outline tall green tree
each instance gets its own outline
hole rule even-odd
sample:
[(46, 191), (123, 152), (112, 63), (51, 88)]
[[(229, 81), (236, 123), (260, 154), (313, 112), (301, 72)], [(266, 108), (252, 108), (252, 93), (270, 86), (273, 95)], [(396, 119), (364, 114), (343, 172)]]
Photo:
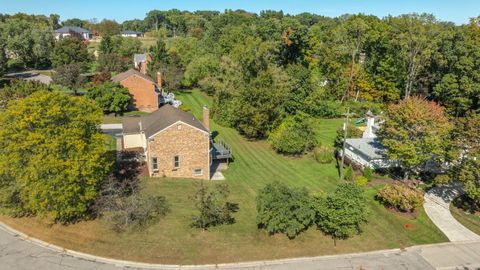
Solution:
[(52, 63), (55, 68), (64, 65), (76, 63), (80, 63), (84, 67), (86, 67), (86, 64), (92, 59), (88, 52), (87, 47), (80, 38), (71, 36), (73, 37), (66, 37), (56, 42), (53, 52), (52, 59)]
[(72, 63), (74, 64), (69, 64), (60, 66), (55, 69), (55, 72), (52, 78), (53, 79), (53, 83), (67, 88), (69, 90), (73, 91), (76, 95), (79, 89), (83, 86), (85, 82), (85, 78), (82, 73), (83, 73), (82, 65), (77, 63)]
[(0, 114), (0, 169), (1, 191), (4, 205), (8, 206), (18, 214), (29, 214), (46, 216), (56, 221), (71, 221), (88, 216), (89, 207), (95, 199), (100, 184), (105, 175), (109, 170), (110, 164), (105, 154), (104, 138), (97, 126), (101, 123), (102, 113), (92, 102), (82, 98), (73, 97), (59, 92), (49, 92), (39, 91), (28, 97), (14, 102), (8, 106), (6, 111)]
[(424, 170), (426, 163), (431, 160), (441, 161), (445, 156), (448, 136), (452, 126), (444, 111), (443, 107), (432, 101), (428, 101), (422, 98), (416, 97), (410, 97), (396, 104), (390, 105), (385, 115), (385, 121), (378, 134), (383, 145), (387, 147), (387, 154), (390, 159), (400, 161), (405, 171), (405, 180), (413, 173), (418, 173)]
[(479, 130), (480, 124), (480, 114), (476, 113), (468, 113), (466, 117), (458, 119), (453, 133), (452, 148), (449, 156), (453, 164), (450, 170), (451, 179), (460, 181), (459, 182), (463, 184), (464, 189), (467, 195), (472, 199), (476, 201), (478, 206), (480, 207), (480, 134)]

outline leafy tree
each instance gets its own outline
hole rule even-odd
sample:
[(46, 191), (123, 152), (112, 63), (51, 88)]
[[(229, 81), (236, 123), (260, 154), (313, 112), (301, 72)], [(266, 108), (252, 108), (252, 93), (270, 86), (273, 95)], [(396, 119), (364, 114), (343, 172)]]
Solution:
[(64, 20), (62, 23), (63, 26), (75, 26), (85, 28), (87, 28), (88, 24), (89, 24), (88, 21), (76, 18), (72, 18), (70, 19)]
[(404, 64), (405, 69), (404, 95), (406, 99), (412, 94), (417, 83), (419, 74), (421, 74), (422, 69), (426, 68), (435, 47), (435, 38), (438, 32), (438, 27), (434, 18), (433, 15), (425, 14), (409, 14), (396, 17), (390, 17), (389, 22), (392, 26), (392, 39), (399, 50), (398, 53)]
[[(5, 50), (6, 48), (5, 36), (4, 38), (3, 33), (4, 32), (0, 31), (0, 77), (2, 77), (6, 71), (7, 58)], [(0, 29), (1, 30), (1, 27)]]
[(211, 54), (207, 54), (193, 59), (188, 65), (185, 72), (183, 84), (188, 87), (191, 86), (196, 86), (204, 79), (208, 77), (212, 74), (217, 74), (219, 67), (219, 60), (215, 56)]
[(316, 219), (315, 221), (319, 229), (333, 237), (334, 241), (337, 239), (344, 239), (352, 236), (361, 233), (361, 225), (367, 222), (368, 214), (368, 210), (366, 206), (366, 201), (363, 189), (354, 183), (345, 183), (338, 186), (334, 193), (325, 198), (317, 198), (315, 205), (317, 213)]
[(104, 54), (108, 54), (113, 53), (116, 48), (115, 49), (115, 44), (111, 36), (104, 36), (106, 37), (102, 37), (102, 39), (100, 43), (99, 48), (100, 53)]
[(25, 67), (34, 67), (36, 68), (49, 66), (50, 62), (50, 58), (54, 44), (53, 30), (47, 19), (41, 19), (34, 17), (10, 17), (5, 20), (5, 22), (0, 24), (0, 30), (3, 34), (6, 48), (20, 60), (22, 61)]
[(81, 64), (75, 63), (73, 64), (69, 64), (60, 66), (55, 69), (55, 72), (52, 78), (54, 83), (65, 87), (73, 91), (76, 95), (80, 87), (84, 84), (85, 80), (84, 76), (82, 74), (82, 68)]
[(117, 83), (111, 82), (105, 82), (105, 83), (91, 87), (87, 91), (86, 97), (91, 99), (95, 101), (98, 106), (106, 113), (112, 113), (119, 114), (127, 110), (129, 104), (131, 99), (128, 89), (124, 88), (124, 87)]
[(315, 211), (312, 205), (312, 201), (306, 189), (293, 189), (288, 187), (282, 183), (278, 182), (274, 182), (267, 185), (259, 191), (256, 199), (257, 205), (257, 223), (258, 227), (266, 230), (269, 234), (282, 233), (286, 234), (290, 238), (294, 238), (301, 232), (307, 229), (311, 225), (315, 218)]
[(285, 118), (281, 124), (270, 134), (268, 139), (273, 148), (279, 153), (288, 154), (302, 154), (312, 149), (317, 143), (315, 132), (312, 121), (314, 120), (308, 115), (304, 113), (299, 112), (293, 116)]
[(57, 221), (72, 221), (87, 216), (89, 207), (96, 197), (99, 185), (111, 165), (105, 155), (104, 137), (97, 128), (101, 121), (102, 117), (101, 111), (91, 102), (85, 99), (74, 97), (58, 92), (51, 92), (39, 91), (23, 99), (12, 102), (0, 116), (0, 173), (4, 203), (18, 214), (24, 214), (45, 215)]
[(447, 137), (451, 129), (451, 125), (447, 117), (445, 116), (444, 109), (436, 103), (417, 97), (411, 97), (400, 102), (400, 103), (390, 105), (385, 116), (385, 122), (378, 134), (383, 145), (387, 147), (387, 154), (390, 159), (400, 161), (406, 172), (405, 179), (407, 179), (411, 173), (418, 173), (423, 169), (427, 162), (433, 159), (440, 160), (445, 156), (446, 142)]
[(202, 182), (193, 199), (195, 206), (199, 212), (199, 214), (194, 216), (192, 226), (206, 230), (210, 227), (225, 224), (234, 224), (235, 218), (231, 215), (238, 210), (238, 204), (226, 201), (230, 192), (228, 188), (228, 185), (224, 184), (215, 185), (214, 189), (210, 190)]
[(141, 50), (142, 45), (141, 41), (137, 38), (129, 37), (121, 39), (121, 43), (118, 49), (117, 50), (118, 55), (122, 57), (124, 57), (133, 58), (134, 53), (139, 53)]
[(55, 43), (55, 45), (52, 57), (52, 63), (54, 67), (76, 63), (80, 63), (85, 67), (87, 63), (91, 58), (88, 52), (87, 47), (80, 38), (72, 36), (73, 37), (66, 37)]
[(116, 21), (104, 19), (97, 26), (101, 36), (104, 37), (111, 36), (115, 35), (120, 34), (120, 27), (118, 23)]
[(100, 54), (100, 55), (97, 61), (97, 71), (102, 72), (112, 73), (113, 72), (118, 73), (123, 72), (127, 70), (131, 64), (131, 59), (126, 57), (122, 57), (115, 53), (111, 53), (107, 54)]
[(13, 81), (9, 84), (4, 87), (5, 88), (0, 89), (0, 111), (6, 108), (8, 103), (13, 100), (18, 100), (27, 97), (33, 93), (39, 91), (50, 91), (50, 87), (48, 85), (38, 82), (39, 81), (23, 80), (18, 79)]
[(449, 173), (452, 179), (455, 179), (462, 183), (466, 194), (480, 206), (480, 135), (479, 131), (480, 123), (480, 114), (476, 113), (470, 113), (464, 118), (459, 119), (453, 132), (451, 149), (449, 153), (450, 159), (453, 163)]

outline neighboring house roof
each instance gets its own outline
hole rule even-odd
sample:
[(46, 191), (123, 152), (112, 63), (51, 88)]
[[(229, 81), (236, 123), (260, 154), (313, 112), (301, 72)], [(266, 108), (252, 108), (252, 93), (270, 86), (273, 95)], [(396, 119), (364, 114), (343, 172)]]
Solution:
[[(347, 146), (345, 147), (352, 147), (363, 154), (371, 160), (382, 159), (386, 158), (385, 151), (386, 151), (386, 147), (385, 147), (380, 143), (378, 139), (374, 138), (355, 138), (353, 139), (347, 139), (346, 142)], [(354, 149), (349, 149), (352, 150)]]
[(118, 74), (112, 78), (112, 81), (116, 82), (120, 82), (132, 76), (137, 76), (151, 82), (156, 85), (155, 81), (153, 79), (146, 75), (134, 69), (130, 69), (130, 70)]
[(168, 104), (166, 104), (158, 109), (158, 110), (146, 116), (139, 118), (128, 118), (124, 119), (123, 124), (123, 130), (124, 134), (144, 132), (147, 138), (148, 138), (157, 133), (177, 122), (180, 121), (191, 126), (208, 133), (209, 131), (204, 125), (191, 114), (180, 109), (178, 109)]
[(61, 28), (55, 30), (56, 33), (66, 33), (75, 32), (80, 34), (87, 33), (92, 33), (89, 30), (81, 28), (82, 27), (72, 26), (65, 26)]
[(147, 54), (143, 53), (145, 54), (134, 54), (134, 61), (135, 63), (144, 62), (147, 60)]
[(136, 35), (140, 34), (140, 35), (144, 33), (142, 32), (129, 30), (125, 30), (120, 33), (122, 34), (127, 34), (129, 35), (134, 34)]

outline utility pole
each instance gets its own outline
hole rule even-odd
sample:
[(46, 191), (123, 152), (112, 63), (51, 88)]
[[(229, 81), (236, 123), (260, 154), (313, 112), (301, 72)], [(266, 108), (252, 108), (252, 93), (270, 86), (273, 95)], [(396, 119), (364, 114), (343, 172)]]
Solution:
[(350, 107), (348, 107), (347, 110), (346, 117), (346, 121), (345, 121), (343, 126), (344, 134), (343, 144), (342, 148), (342, 152), (340, 168), (340, 180), (344, 180), (344, 176), (343, 169), (344, 171), (345, 154), (346, 143), (347, 135), (348, 134), (347, 131), (350, 114)]

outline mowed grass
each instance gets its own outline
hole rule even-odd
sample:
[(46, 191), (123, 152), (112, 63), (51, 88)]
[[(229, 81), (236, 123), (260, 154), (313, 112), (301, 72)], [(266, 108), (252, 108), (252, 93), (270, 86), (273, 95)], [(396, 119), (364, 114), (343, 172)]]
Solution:
[[(467, 212), (462, 209), (458, 207), (453, 203), (451, 203), (450, 206), (450, 210), (455, 219), (467, 228), (476, 233), (480, 235), (480, 212), (471, 213)], [(460, 201), (461, 197), (456, 199)]]
[[(195, 211), (191, 198), (199, 185), (199, 181), (176, 179), (156, 179), (146, 178), (141, 181), (145, 192), (166, 196), (171, 207), (171, 212), (158, 223), (144, 230), (122, 233), (114, 233), (100, 220), (86, 221), (67, 226), (57, 224), (51, 225), (39, 219), (29, 218), (14, 218), (2, 217), (3, 221), (28, 234), (64, 247), (85, 252), (108, 257), (156, 263), (175, 264), (195, 264), (232, 262), (322, 255), (355, 252), (404, 247), (419, 244), (444, 242), (448, 239), (436, 228), (421, 208), (417, 220), (410, 220), (396, 215), (388, 211), (373, 198), (380, 187), (367, 188), (369, 215), (370, 222), (363, 227), (363, 233), (346, 240), (340, 240), (335, 247), (331, 237), (325, 235), (313, 226), (293, 240), (281, 234), (270, 236), (262, 230), (257, 230), (255, 197), (259, 189), (273, 181), (280, 181), (290, 186), (306, 188), (311, 194), (322, 195), (332, 192), (339, 183), (337, 171), (334, 163), (325, 165), (317, 164), (310, 155), (299, 158), (286, 157), (276, 154), (265, 141), (249, 141), (239, 135), (235, 130), (217, 125), (214, 121), (210, 120), (211, 129), (219, 133), (218, 138), (224, 140), (233, 150), (234, 160), (224, 174), (231, 191), (230, 200), (239, 204), (239, 211), (235, 214), (236, 224), (221, 226), (204, 231), (191, 227), (191, 218)], [(197, 91), (176, 94), (198, 118), (202, 118), (202, 106), (210, 104), (210, 98)], [(331, 144), (342, 121), (334, 118), (334, 120), (319, 120), (318, 125), (319, 139), (322, 143)], [(205, 182), (209, 185), (215, 185), (215, 182)]]

